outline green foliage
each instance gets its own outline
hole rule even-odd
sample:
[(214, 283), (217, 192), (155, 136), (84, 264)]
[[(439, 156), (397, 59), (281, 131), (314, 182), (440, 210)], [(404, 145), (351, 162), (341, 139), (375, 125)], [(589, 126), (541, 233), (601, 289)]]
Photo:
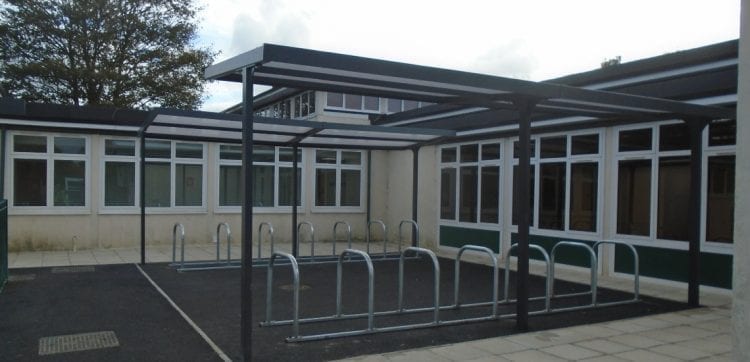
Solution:
[(197, 11), (191, 0), (0, 0), (0, 67), (0, 83), (5, 94), (29, 101), (82, 105), (106, 105), (144, 109), (155, 106), (194, 109), (201, 105), (204, 83), (203, 70), (212, 63), (215, 53), (209, 48), (194, 47), (197, 26), (194, 20)]

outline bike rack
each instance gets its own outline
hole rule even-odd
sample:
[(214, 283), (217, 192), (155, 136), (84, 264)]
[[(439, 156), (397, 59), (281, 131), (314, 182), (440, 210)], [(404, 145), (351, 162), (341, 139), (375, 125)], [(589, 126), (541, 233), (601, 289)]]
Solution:
[(227, 244), (227, 260), (226, 258), (227, 265), (231, 264), (231, 230), (229, 224), (226, 222), (221, 222), (217, 225), (216, 232), (216, 259), (218, 263), (220, 260), (220, 233), (222, 226), (225, 228), (225, 232)]
[[(548, 278), (548, 289), (552, 297), (568, 297), (592, 294), (591, 305), (557, 309), (555, 311), (572, 310), (596, 306), (597, 288), (598, 283), (597, 272), (598, 267), (596, 254), (591, 246), (585, 243), (569, 241), (560, 241), (553, 246), (551, 253), (551, 270), (550, 278)], [(590, 258), (591, 290), (587, 292), (572, 293), (557, 295), (554, 294), (554, 280), (555, 270), (554, 266), (556, 251), (562, 246), (567, 246), (579, 248), (586, 250), (589, 254)]]
[(367, 253), (370, 254), (370, 250), (371, 228), (373, 224), (377, 224), (381, 225), (383, 238), (383, 258), (387, 257), (386, 256), (387, 248), (387, 228), (383, 221), (379, 220), (372, 220), (367, 223), (367, 237), (366, 241), (367, 245)]
[(639, 300), (639, 258), (638, 253), (634, 246), (629, 243), (621, 241), (613, 240), (603, 240), (595, 243), (592, 248), (597, 251), (599, 246), (603, 244), (619, 245), (623, 245), (630, 249), (633, 257), (634, 273), (634, 297), (633, 299), (620, 302), (598, 303), (600, 306), (635, 302)]
[(258, 248), (257, 257), (259, 260), (262, 256), (262, 238), (263, 234), (262, 232), (265, 225), (268, 231), (267, 232), (269, 236), (270, 240), (271, 248), (271, 253), (273, 254), (275, 250), (274, 247), (274, 230), (273, 225), (269, 222), (260, 222), (258, 230)]
[(493, 280), (492, 284), (493, 290), (491, 305), (492, 305), (492, 312), (491, 316), (496, 319), (497, 315), (498, 291), (498, 278), (499, 272), (497, 259), (493, 251), (489, 248), (480, 246), (467, 244), (460, 248), (457, 255), (454, 266), (454, 302), (453, 307), (457, 309), (461, 306), (468, 307), (480, 306), (487, 305), (487, 303), (473, 303), (461, 305), (459, 300), (460, 282), (460, 260), (465, 251), (469, 250), (481, 252), (489, 256), (493, 267)]
[(407, 247), (401, 254), (399, 260), (398, 310), (401, 313), (412, 311), (421, 311), (426, 309), (423, 308), (408, 310), (403, 307), (404, 271), (404, 260), (407, 253), (412, 251), (418, 254), (428, 255), (431, 259), (433, 265), (434, 287), (434, 309), (434, 321), (429, 324), (433, 325), (437, 325), (440, 323), (439, 318), (440, 304), (439, 299), (440, 295), (439, 291), (440, 283), (440, 266), (435, 254), (432, 250), (416, 247)]
[(292, 267), (293, 277), (293, 317), (292, 321), (293, 330), (293, 334), (291, 338), (299, 338), (299, 267), (295, 258), (290, 254), (282, 252), (273, 252), (269, 260), (267, 268), (267, 278), (266, 311), (266, 323), (270, 323), (272, 319), (273, 293), (273, 271), (274, 263), (277, 257), (288, 259)]
[(333, 227), (333, 236), (332, 238), (333, 242), (332, 251), (332, 255), (336, 255), (337, 232), (338, 225), (342, 225), (346, 226), (348, 249), (352, 249), (351, 227), (350, 224), (344, 221), (336, 221)]
[(172, 254), (172, 263), (175, 264), (176, 262), (176, 248), (177, 230), (180, 229), (181, 249), (181, 255), (180, 268), (183, 268), (185, 263), (184, 256), (185, 230), (184, 226), (180, 223), (175, 223), (173, 227), (173, 233), (172, 231), (173, 240), (172, 247), (173, 245)]
[(310, 261), (314, 263), (315, 257), (315, 238), (314, 227), (312, 223), (308, 221), (303, 221), (298, 223), (297, 230), (297, 245), (301, 244), (301, 231), (303, 226), (307, 225), (309, 228), (311, 242), (310, 257)]
[[(550, 281), (553, 276), (553, 265), (548, 254), (544, 248), (535, 244), (529, 244), (528, 246), (530, 250), (538, 250), (545, 259), (546, 267), (545, 295), (542, 297), (536, 297), (528, 298), (528, 301), (544, 299), (545, 303), (545, 307), (544, 311), (547, 312), (551, 311), (551, 285)], [(503, 291), (504, 295), (502, 302), (506, 304), (516, 302), (516, 300), (509, 299), (509, 283), (510, 279), (509, 275), (510, 269), (510, 259), (512, 250), (517, 248), (518, 244), (512, 244), (506, 255), (505, 260), (504, 287)]]
[(414, 227), (415, 233), (416, 247), (419, 247), (419, 227), (417, 223), (413, 220), (407, 219), (408, 220), (403, 220), (399, 223), (398, 240), (398, 252), (401, 253), (403, 240), (402, 235), (402, 228), (404, 224), (410, 224)]

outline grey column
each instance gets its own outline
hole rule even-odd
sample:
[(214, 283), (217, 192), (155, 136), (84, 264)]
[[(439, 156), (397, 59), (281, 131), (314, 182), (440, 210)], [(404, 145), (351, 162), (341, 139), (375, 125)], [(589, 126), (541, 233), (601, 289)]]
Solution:
[(242, 144), (242, 188), (243, 192), (242, 211), (242, 248), (241, 291), (241, 342), (243, 359), (247, 361), (251, 360), (252, 352), (252, 297), (251, 293), (252, 281), (253, 199), (253, 174), (252, 170), (253, 150), (253, 83), (254, 67), (243, 68), (243, 111)]

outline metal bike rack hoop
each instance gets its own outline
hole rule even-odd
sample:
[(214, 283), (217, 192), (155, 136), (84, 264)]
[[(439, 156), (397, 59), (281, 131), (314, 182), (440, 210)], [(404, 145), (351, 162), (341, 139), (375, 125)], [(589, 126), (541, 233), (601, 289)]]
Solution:
[(267, 283), (266, 306), (266, 323), (270, 323), (272, 319), (273, 293), (273, 271), (274, 263), (277, 257), (288, 259), (292, 267), (293, 277), (293, 333), (292, 338), (297, 338), (299, 335), (299, 269), (298, 264), (293, 255), (282, 252), (272, 252), (267, 268)]
[(180, 268), (184, 268), (184, 253), (185, 231), (185, 227), (179, 222), (174, 224), (173, 228), (172, 237), (173, 241), (172, 246), (173, 246), (172, 261), (174, 264), (176, 261), (176, 245), (177, 233), (178, 229), (180, 230), (181, 248), (181, 257)]
[(315, 235), (314, 226), (311, 222), (307, 221), (303, 221), (298, 223), (297, 228), (297, 244), (301, 243), (301, 231), (303, 226), (308, 226), (309, 228), (311, 242), (310, 257), (310, 261), (315, 261)]
[[(552, 294), (550, 288), (551, 284), (550, 281), (553, 276), (552, 265), (549, 255), (543, 247), (535, 244), (529, 244), (528, 246), (530, 250), (537, 250), (544, 257), (546, 265), (546, 269), (545, 294), (544, 298), (545, 302), (545, 311), (549, 312), (551, 309), (551, 298)], [(513, 244), (509, 249), (506, 255), (505, 260), (504, 287), (504, 295), (503, 302), (510, 302), (509, 295), (509, 285), (510, 259), (512, 250), (517, 248), (518, 244)], [(530, 298), (530, 300), (535, 299), (539, 299), (537, 298)]]
[(402, 237), (402, 228), (404, 224), (408, 224), (412, 225), (415, 231), (415, 235), (416, 245), (413, 246), (419, 247), (419, 227), (415, 220), (407, 219), (406, 220), (402, 220), (399, 224), (398, 237), (398, 252), (400, 253), (402, 249), (403, 238)]
[(407, 247), (401, 254), (399, 260), (399, 271), (398, 310), (402, 312), (405, 310), (403, 307), (404, 262), (405, 256), (408, 252), (414, 252), (418, 254), (424, 254), (430, 257), (433, 265), (434, 283), (434, 319), (433, 324), (435, 325), (439, 324), (439, 316), (440, 306), (439, 299), (440, 295), (439, 291), (440, 281), (440, 265), (434, 252), (428, 249), (416, 247)]
[(218, 263), (220, 260), (220, 232), (223, 226), (225, 229), (227, 244), (227, 264), (231, 264), (231, 230), (229, 224), (226, 222), (221, 222), (217, 225), (216, 232), (216, 259)]
[(492, 301), (492, 316), (497, 317), (498, 289), (498, 278), (499, 274), (497, 258), (492, 250), (486, 247), (468, 244), (460, 248), (456, 257), (454, 268), (454, 308), (459, 308), (460, 274), (460, 260), (465, 251), (469, 250), (481, 252), (489, 256), (493, 266), (493, 280), (492, 284), (493, 288)]
[(557, 251), (561, 246), (567, 246), (579, 248), (586, 250), (589, 254), (590, 258), (591, 289), (590, 292), (592, 296), (591, 306), (596, 306), (598, 279), (597, 277), (598, 259), (595, 252), (592, 247), (587, 244), (581, 242), (567, 241), (560, 241), (554, 245), (551, 252), (551, 276), (548, 281), (549, 285), (549, 289), (553, 297), (562, 297), (567, 296), (580, 295), (580, 293), (573, 293), (562, 295), (554, 295), (555, 256)]
[(372, 220), (367, 223), (367, 232), (366, 239), (367, 249), (367, 253), (370, 254), (370, 246), (371, 232), (371, 228), (373, 224), (378, 224), (381, 226), (383, 234), (383, 257), (386, 258), (387, 246), (387, 228), (384, 222), (380, 220)]
[(633, 301), (639, 300), (639, 256), (637, 251), (635, 247), (629, 243), (621, 241), (613, 240), (601, 240), (603, 241), (598, 241), (592, 246), (595, 251), (600, 245), (604, 244), (619, 245), (623, 245), (630, 249), (633, 257), (634, 273), (634, 296)]
[(332, 255), (336, 255), (337, 230), (338, 226), (342, 225), (346, 226), (347, 237), (347, 241), (348, 249), (352, 249), (351, 227), (350, 224), (344, 221), (338, 221), (334, 223), (333, 230), (333, 236), (332, 238), (333, 242), (332, 251)]
[(270, 240), (271, 247), (270, 249), (272, 254), (275, 250), (274, 245), (274, 230), (273, 225), (269, 222), (260, 222), (258, 230), (258, 253), (257, 258), (260, 259), (262, 255), (262, 233), (264, 226), (267, 227)]

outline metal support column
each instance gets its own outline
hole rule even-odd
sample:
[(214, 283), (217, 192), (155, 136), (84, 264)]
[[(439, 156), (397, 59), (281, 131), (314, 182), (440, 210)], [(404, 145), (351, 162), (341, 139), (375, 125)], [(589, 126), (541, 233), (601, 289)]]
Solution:
[(242, 206), (242, 260), (241, 283), (241, 336), (242, 356), (245, 361), (251, 360), (252, 352), (252, 301), (251, 297), (252, 278), (253, 200), (253, 173), (252, 169), (253, 151), (253, 99), (254, 67), (243, 68), (243, 116), (242, 139), (242, 193), (243, 197)]
[(146, 190), (145, 187), (145, 161), (146, 157), (145, 146), (145, 134), (142, 130), (140, 134), (140, 162), (139, 167), (140, 173), (139, 177), (140, 185), (140, 238), (141, 265), (146, 265), (145, 250), (146, 228), (145, 221), (145, 211), (146, 207), (145, 202), (146, 199), (145, 194)]
[(0, 192), (0, 199), (7, 199), (5, 192), (5, 177), (6, 173), (5, 170), (6, 162), (5, 164), (6, 153), (7, 129), (4, 128), (0, 130)]
[(517, 309), (516, 328), (520, 331), (528, 331), (528, 288), (529, 266), (529, 230), (530, 226), (529, 213), (529, 202), (530, 192), (529, 188), (530, 158), (529, 150), (530, 146), (530, 117), (537, 102), (523, 98), (514, 102), (519, 112), (519, 139), (518, 144), (519, 150), (518, 157), (519, 161), (518, 178), (518, 191), (515, 195), (518, 219), (518, 234), (516, 288)]
[(298, 145), (295, 144), (292, 150), (293, 154), (292, 183), (292, 223), (291, 227), (292, 237), (292, 255), (297, 259), (299, 250), (298, 242), (298, 234), (296, 229), (298, 222), (298, 211), (299, 195), (298, 190), (299, 184), (298, 177)]
[[(413, 180), (412, 189), (412, 220), (416, 223), (418, 223), (418, 180), (418, 174), (419, 176), (418, 167), (419, 147), (412, 148), (413, 156)], [(417, 239), (418, 234), (416, 225), (412, 225), (412, 246), (417, 247), (418, 240)]]
[(368, 149), (367, 154), (367, 175), (366, 198), (367, 205), (366, 210), (366, 225), (371, 221), (371, 182), (372, 178), (371, 174), (372, 164), (371, 160), (372, 158), (372, 151)]
[(700, 304), (699, 288), (700, 290), (700, 251), (701, 229), (700, 225), (702, 180), (702, 131), (708, 123), (706, 120), (698, 119), (685, 119), (689, 130), (691, 155), (690, 162), (690, 191), (688, 212), (689, 244), (688, 298), (688, 304), (693, 307), (698, 307)]

